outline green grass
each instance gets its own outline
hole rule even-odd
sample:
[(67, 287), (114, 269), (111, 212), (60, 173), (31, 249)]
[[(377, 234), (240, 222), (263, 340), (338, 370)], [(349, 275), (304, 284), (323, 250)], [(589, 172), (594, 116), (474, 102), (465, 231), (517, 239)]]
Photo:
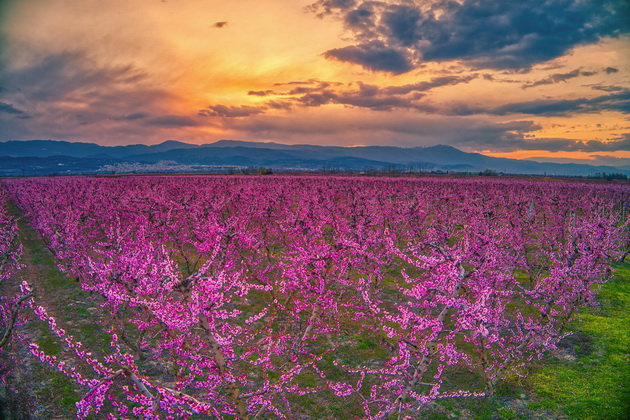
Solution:
[(35, 325), (37, 325), (40, 333), (39, 341), (38, 339), (37, 343), (40, 349), (49, 355), (56, 356), (60, 353), (62, 349), (55, 336), (51, 332), (47, 325), (43, 323), (39, 323)]
[(80, 289), (77, 284), (68, 279), (58, 268), (54, 257), (35, 230), (29, 225), (21, 211), (14, 204), (10, 203), (7, 207), (8, 213), (12, 216), (18, 218), (19, 235), (19, 239), (24, 249), (30, 255), (30, 264), (36, 266), (37, 270), (41, 277), (40, 284), (44, 287), (46, 292), (57, 293), (59, 288), (65, 288), (69, 286), (72, 289)]
[(616, 265), (617, 272), (615, 278), (605, 285), (600, 292), (601, 308), (590, 308), (582, 311), (580, 319), (569, 326), (573, 332), (593, 338), (587, 347), (578, 344), (572, 347), (577, 356), (577, 362), (551, 362), (540, 371), (533, 374), (528, 381), (534, 386), (537, 394), (543, 397), (542, 404), (547, 407), (559, 407), (572, 419), (622, 420), (630, 418), (630, 263)]
[(498, 413), (500, 419), (508, 420), (517, 419), (518, 417), (517, 413), (512, 410), (508, 408), (502, 407), (501, 407), (497, 409), (497, 413)]
[[(478, 398), (463, 400), (442, 400), (437, 403), (455, 415), (464, 409), (469, 410), (478, 419), (520, 419), (525, 417), (504, 403), (522, 394), (530, 394), (534, 397), (527, 407), (531, 410), (544, 409), (564, 412), (572, 419), (630, 419), (630, 263), (617, 265), (616, 277), (600, 291), (601, 308), (583, 309), (579, 320), (569, 326), (579, 340), (571, 341), (569, 352), (578, 358), (574, 361), (561, 361), (550, 357), (525, 381), (509, 380), (499, 384), (496, 391), (496, 400)], [(22, 242), (38, 275), (37, 281), (42, 291), (51, 295), (48, 299), (64, 322), (73, 321), (75, 326), (71, 334), (91, 348), (107, 351), (109, 338), (98, 324), (81, 322), (94, 316), (90, 294), (80, 289), (79, 284), (59, 271), (53, 256), (34, 230), (25, 221), (20, 220), (20, 233)], [(364, 332), (347, 338), (334, 354), (327, 355), (317, 364), (331, 380), (355, 382), (356, 378), (332, 363), (337, 359), (342, 365), (355, 367), (373, 361), (382, 361), (390, 355), (378, 335)], [(289, 397), (299, 412), (310, 418), (354, 418), (363, 416), (358, 397), (341, 401), (328, 391), (310, 395)], [(82, 395), (68, 378), (43, 366), (41, 370), (51, 385), (43, 391), (60, 406), (63, 413), (74, 414), (74, 404)], [(481, 378), (477, 375), (453, 369), (445, 386), (455, 389), (482, 388)], [(50, 355), (59, 355), (63, 351), (57, 339), (44, 324), (38, 324), (40, 348)], [(320, 380), (311, 372), (304, 372), (295, 378), (295, 383), (303, 387), (315, 387)], [(393, 305), (399, 292), (395, 289), (396, 279), (388, 277), (381, 283)], [(255, 313), (265, 304), (268, 297), (263, 293), (251, 297), (254, 303), (252, 313), (242, 314), (245, 318)], [(422, 418), (449, 418), (442, 411), (429, 411), (417, 414)], [(278, 372), (268, 371), (271, 381), (280, 377)], [(20, 216), (19, 211), (13, 207), (14, 216)], [(395, 269), (392, 274), (399, 275), (400, 269)], [(364, 390), (371, 384), (365, 383)]]
[[(61, 327), (65, 329), (78, 340), (88, 344), (90, 349), (109, 346), (109, 335), (104, 335), (100, 325), (94, 322), (80, 324), (78, 328), (69, 328), (68, 323), (83, 319), (88, 319), (94, 315), (87, 309), (95, 305), (89, 298), (89, 294), (82, 290), (78, 282), (61, 272), (53, 255), (36, 231), (29, 224), (17, 207), (9, 203), (7, 207), (10, 214), (18, 219), (19, 239), (24, 251), (23, 263), (29, 265), (18, 272), (15, 277), (16, 281), (27, 280), (36, 290), (36, 301), (46, 307), (49, 314), (55, 316)], [(58, 418), (73, 418), (76, 412), (76, 403), (85, 391), (72, 380), (56, 370), (44, 364), (34, 363), (34, 372), (36, 383), (31, 385), (41, 407), (46, 407), (46, 414)], [(47, 324), (38, 320), (25, 326), (31, 333), (40, 349), (49, 355), (64, 358), (64, 351), (59, 338), (52, 332)]]

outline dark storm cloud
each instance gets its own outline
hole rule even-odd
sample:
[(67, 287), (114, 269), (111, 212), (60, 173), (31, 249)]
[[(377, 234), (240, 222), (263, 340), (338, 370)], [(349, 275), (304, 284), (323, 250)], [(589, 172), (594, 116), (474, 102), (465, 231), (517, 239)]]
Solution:
[(377, 1), (362, 0), (354, 2), (319, 1), (309, 8), (320, 16), (334, 15), (344, 22), (346, 30), (352, 34), (356, 44), (325, 52), (324, 57), (355, 63), (376, 71), (384, 71), (397, 74), (409, 71), (424, 61), (462, 60), (476, 68), (511, 69), (528, 69), (533, 65), (560, 57), (576, 46), (596, 42), (604, 37), (615, 37), (630, 32), (630, 3), (625, 0), (524, 0), (517, 2), (490, 0), (465, 0), (461, 2), (437, 0), (432, 3), (406, 0), (394, 1)]
[(577, 77), (584, 76), (592, 76), (596, 74), (596, 72), (588, 71), (583, 71), (579, 68), (572, 71), (565, 73), (557, 73), (536, 81), (522, 85), (523, 90), (524, 89), (544, 85), (554, 84), (566, 81)]
[(18, 115), (23, 115), (26, 113), (25, 112), (19, 109), (15, 108), (12, 104), (1, 102), (0, 103), (0, 113), (4, 113)]
[(164, 116), (153, 118), (146, 121), (146, 125), (152, 126), (169, 127), (185, 127), (198, 126), (197, 122), (193, 119), (189, 117), (176, 115), (168, 115)]
[(259, 114), (264, 112), (266, 107), (242, 106), (234, 106), (218, 105), (214, 105), (202, 110), (200, 110), (198, 114), (201, 116), (215, 116), (229, 118), (234, 118), (247, 117), (252, 115)]
[(413, 69), (413, 65), (405, 53), (398, 49), (387, 46), (380, 41), (375, 40), (365, 43), (326, 51), (324, 55), (326, 58), (349, 62), (361, 65), (371, 70), (387, 72), (394, 74), (400, 74), (405, 73)]
[(611, 74), (619, 72), (619, 69), (612, 67), (608, 67), (603, 70), (608, 74)]

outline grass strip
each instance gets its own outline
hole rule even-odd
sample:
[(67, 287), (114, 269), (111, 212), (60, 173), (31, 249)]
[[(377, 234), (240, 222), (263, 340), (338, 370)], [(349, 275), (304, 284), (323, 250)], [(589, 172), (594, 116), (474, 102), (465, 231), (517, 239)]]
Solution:
[(630, 418), (630, 262), (615, 265), (616, 276), (601, 288), (599, 308), (587, 308), (581, 311), (580, 318), (569, 326), (575, 338), (569, 337), (565, 340), (569, 345), (566, 352), (574, 358), (559, 359), (555, 358), (528, 379), (535, 389), (536, 394), (542, 397), (542, 404), (550, 408), (559, 407), (572, 419), (622, 420)]

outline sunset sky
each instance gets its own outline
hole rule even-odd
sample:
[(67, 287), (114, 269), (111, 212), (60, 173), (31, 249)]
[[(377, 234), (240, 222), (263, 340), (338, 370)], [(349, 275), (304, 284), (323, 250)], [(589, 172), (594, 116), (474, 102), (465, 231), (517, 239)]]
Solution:
[(199, 144), (225, 139), (347, 146), (364, 145), (428, 146), (442, 144), (496, 156), (562, 161), (567, 158), (606, 164), (630, 164), (630, 3), (626, 0), (408, 0), (386, 1), (337, 0), (0, 0), (0, 140), (52, 139), (118, 145), (135, 143), (154, 144), (170, 139)]

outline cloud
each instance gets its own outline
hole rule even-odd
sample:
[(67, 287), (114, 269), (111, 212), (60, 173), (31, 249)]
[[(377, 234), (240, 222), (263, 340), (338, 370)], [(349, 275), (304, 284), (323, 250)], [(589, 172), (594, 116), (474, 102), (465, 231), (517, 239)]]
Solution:
[(619, 72), (619, 69), (612, 67), (608, 67), (603, 70), (608, 74), (611, 74)]
[[(346, 91), (337, 91), (327, 88), (317, 90), (315, 89), (297, 98), (298, 102), (306, 106), (319, 106), (331, 103), (345, 105), (382, 111), (389, 111), (396, 108), (412, 108), (413, 104), (408, 98), (401, 95), (393, 95), (384, 93), (382, 89), (377, 86), (358, 82), (358, 89)], [(413, 99), (419, 99), (418, 95)]]
[(379, 111), (391, 111), (395, 109), (435, 110), (431, 107), (416, 102), (423, 97), (423, 93), (439, 87), (450, 86), (468, 82), (477, 78), (477, 74), (463, 76), (442, 76), (413, 84), (380, 87), (375, 85), (358, 82), (346, 84), (331, 82), (300, 82), (276, 83), (275, 86), (296, 86), (286, 91), (278, 90), (249, 91), (247, 95), (264, 97), (273, 95), (283, 97), (282, 99), (269, 101), (257, 106), (237, 106), (215, 105), (211, 106), (207, 109), (200, 111), (200, 115), (207, 116), (234, 117), (247, 117), (252, 115), (265, 113), (268, 109), (276, 109), (289, 110), (298, 107), (318, 107), (333, 104)]
[(263, 113), (267, 107), (240, 106), (212, 105), (205, 109), (199, 111), (199, 116), (215, 116), (229, 118), (235, 118), (248, 117), (253, 115)]
[(260, 140), (280, 139), (284, 142), (337, 145), (391, 145), (407, 147), (447, 144), (469, 151), (480, 151), (509, 152), (519, 150), (543, 150), (551, 152), (565, 151), (595, 153), (630, 149), (630, 136), (611, 141), (580, 141), (564, 138), (544, 138), (538, 135), (543, 128), (538, 122), (529, 120), (516, 120), (504, 122), (495, 122), (482, 115), (456, 116), (423, 114), (407, 109), (389, 113), (381, 112), (366, 114), (359, 108), (354, 107), (342, 113), (323, 107), (305, 107), (296, 109), (294, 118), (276, 115), (260, 114), (247, 118), (225, 119), (223, 127), (231, 136), (245, 139)]
[[(478, 73), (464, 76), (443, 76), (413, 84), (381, 87), (360, 82), (344, 85), (322, 82), (314, 86), (299, 86), (287, 91), (263, 91), (269, 94), (284, 96), (285, 99), (271, 101), (256, 107), (229, 107), (222, 105), (210, 107), (214, 112), (205, 112), (205, 116), (225, 116), (240, 117), (263, 113), (270, 108), (279, 109), (292, 109), (296, 106), (301, 107), (319, 107), (334, 104), (380, 111), (391, 111), (397, 109), (405, 109), (445, 115), (464, 116), (481, 114), (503, 116), (514, 114), (524, 114), (546, 116), (565, 116), (575, 113), (589, 113), (607, 111), (630, 112), (630, 90), (621, 87), (592, 85), (595, 89), (613, 93), (591, 98), (563, 99), (541, 99), (510, 103), (494, 107), (463, 103), (454, 103), (438, 105), (422, 100), (424, 94), (432, 89), (466, 83), (479, 77)], [(575, 77), (583, 72), (578, 69), (571, 72), (553, 75), (532, 84), (543, 81), (553, 83)]]
[(597, 152), (630, 151), (630, 134), (623, 139), (606, 142), (596, 141), (583, 141), (561, 138), (531, 138), (527, 134), (541, 130), (541, 126), (532, 121), (513, 121), (505, 123), (492, 123), (479, 121), (467, 129), (467, 133), (460, 138), (451, 140), (449, 144), (458, 147), (476, 150), (505, 151), (528, 150), (542, 150), (550, 152), (583, 152), (590, 153)]
[(89, 59), (85, 53), (77, 52), (66, 52), (45, 56), (28, 66), (17, 71), (6, 71), (0, 74), (4, 82), (13, 89), (21, 89), (30, 100), (41, 101), (52, 101), (71, 96), (75, 98), (80, 95), (87, 94), (84, 90), (89, 89), (91, 95), (116, 87), (136, 85), (148, 77), (147, 73), (131, 65), (102, 65)]
[(4, 113), (18, 115), (23, 115), (26, 113), (25, 112), (19, 109), (15, 108), (12, 104), (1, 102), (0, 103), (0, 113)]
[[(8, 66), (0, 69), (0, 79), (6, 89), (2, 94), (5, 102), (18, 103), (29, 110), (29, 116), (21, 114), (5, 123), (0, 133), (0, 138), (57, 138), (72, 140), (104, 139), (121, 142), (137, 141), (146, 142), (148, 137), (159, 130), (149, 131), (146, 127), (189, 126), (193, 121), (160, 119), (166, 104), (176, 103), (178, 99), (174, 94), (155, 87), (156, 83), (145, 70), (131, 64), (103, 64), (86, 52), (75, 51), (45, 55), (34, 55), (30, 62), (23, 63), (21, 68), (13, 69)], [(153, 121), (147, 121), (151, 115), (159, 117)], [(27, 124), (24, 120), (31, 115)]]
[(144, 112), (136, 112), (122, 116), (116, 117), (112, 117), (112, 120), (121, 121), (134, 121), (144, 119), (149, 117), (149, 114)]
[(198, 124), (195, 120), (189, 117), (176, 115), (167, 115), (165, 116), (157, 117), (150, 119), (146, 121), (146, 125), (152, 126), (171, 127), (186, 127), (197, 126)]
[(522, 139), (503, 145), (503, 148), (510, 150), (543, 150), (551, 152), (584, 152), (588, 153), (599, 152), (626, 151), (630, 151), (630, 141), (624, 140), (606, 142), (596, 141), (579, 141), (567, 139), (556, 139), (542, 138), (540, 139)]
[(559, 73), (553, 74), (543, 79), (538, 80), (534, 82), (524, 84), (521, 88), (525, 89), (543, 85), (556, 84), (556, 83), (565, 82), (570, 79), (572, 79), (581, 76), (592, 76), (598, 73), (596, 72), (581, 71), (581, 67), (572, 71), (565, 73)]
[(400, 74), (405, 73), (413, 69), (413, 65), (404, 52), (394, 48), (388, 47), (383, 43), (379, 41), (371, 41), (367, 43), (340, 48), (329, 50), (323, 54), (326, 58), (349, 62), (361, 65), (366, 68), (371, 70), (387, 72), (394, 74)]
[(351, 28), (356, 31), (359, 30), (365, 31), (374, 27), (373, 19), (375, 14), (370, 10), (366, 8), (358, 8), (348, 12), (345, 17), (345, 26)]
[(586, 152), (608, 152), (621, 150), (624, 151), (630, 151), (630, 139), (626, 134), (626, 138), (622, 140), (605, 142), (597, 141), (593, 141), (579, 142), (575, 143), (574, 147), (578, 150)]
[(630, 113), (630, 90), (625, 89), (621, 92), (588, 99), (587, 98), (569, 99), (549, 99), (526, 101), (506, 104), (493, 108), (487, 108), (464, 104), (456, 104), (451, 106), (449, 112), (455, 115), (472, 115), (477, 114), (500, 115), (523, 114), (546, 116), (565, 116), (575, 113), (589, 113), (605, 111), (616, 111), (624, 113)]
[(272, 90), (264, 90), (262, 91), (250, 91), (249, 90), (248, 95), (253, 96), (268, 96), (274, 94), (274, 91)]
[(229, 22), (225, 21), (218, 21), (213, 24), (212, 27), (220, 29), (225, 27), (227, 26)]
[(354, 7), (357, 2), (356, 0), (318, 0), (318, 1), (310, 5), (305, 8), (307, 11), (315, 13), (321, 18), (327, 15), (332, 14), (339, 10), (347, 10)]
[(597, 90), (608, 92), (620, 92), (626, 90), (626, 88), (620, 86), (608, 85), (596, 84), (598, 85), (587, 85), (585, 86), (590, 86), (592, 89)]
[(310, 80), (302, 81), (280, 82), (274, 83), (274, 86), (296, 85), (306, 85), (319, 83), (320, 81), (316, 79), (308, 79)]
[(264, 104), (264, 105), (267, 109), (271, 109), (288, 111), (294, 108), (293, 103), (292, 103), (288, 101), (269, 101)]
[[(524, 0), (517, 2), (490, 0), (478, 0), (415, 2), (406, 0), (390, 1), (359, 0), (355, 1), (320, 1), (311, 5), (310, 10), (322, 17), (332, 15), (341, 20), (355, 41), (354, 45), (327, 51), (325, 57), (359, 64), (372, 70), (390, 72), (396, 74), (407, 72), (420, 65), (422, 61), (438, 61), (462, 60), (472, 67), (498, 69), (527, 69), (534, 65), (560, 57), (576, 46), (596, 42), (605, 37), (616, 37), (630, 32), (630, 4), (625, 0)], [(391, 59), (393, 64), (387, 65), (386, 59)]]
[(229, 130), (232, 136), (253, 139), (283, 139), (287, 142), (342, 145), (361, 144), (411, 146), (420, 146), (437, 144), (466, 145), (495, 143), (500, 146), (502, 140), (523, 137), (524, 133), (541, 129), (536, 123), (529, 121), (516, 121), (508, 123), (495, 123), (483, 118), (419, 114), (413, 110), (403, 109), (396, 112), (378, 112), (366, 114), (361, 108), (353, 107), (341, 112), (324, 107), (304, 107), (296, 109), (293, 119), (278, 115), (262, 114), (248, 118), (224, 120), (224, 129)]
[(434, 78), (429, 81), (425, 81), (413, 84), (409, 84), (400, 86), (392, 86), (383, 88), (383, 91), (389, 94), (404, 94), (415, 91), (420, 92), (424, 92), (439, 87), (446, 86), (450, 86), (462, 83), (467, 83), (479, 76), (476, 73), (471, 75), (463, 76), (442, 76)]

